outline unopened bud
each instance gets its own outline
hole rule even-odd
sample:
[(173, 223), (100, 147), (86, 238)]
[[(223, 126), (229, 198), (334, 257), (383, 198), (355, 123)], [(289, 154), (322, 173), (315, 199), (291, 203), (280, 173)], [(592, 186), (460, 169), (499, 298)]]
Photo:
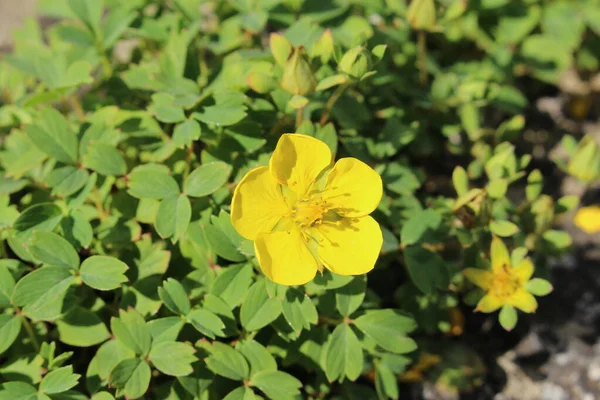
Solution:
[(339, 71), (344, 73), (349, 76), (358, 79), (370, 71), (372, 67), (372, 60), (370, 52), (362, 46), (358, 46), (347, 51), (343, 56), (339, 63), (338, 67)]
[(281, 83), (281, 87), (288, 92), (294, 95), (305, 95), (313, 91), (317, 85), (316, 79), (311, 69), (306, 51), (303, 46), (297, 46), (293, 51), (291, 55), (288, 59), (285, 64)]

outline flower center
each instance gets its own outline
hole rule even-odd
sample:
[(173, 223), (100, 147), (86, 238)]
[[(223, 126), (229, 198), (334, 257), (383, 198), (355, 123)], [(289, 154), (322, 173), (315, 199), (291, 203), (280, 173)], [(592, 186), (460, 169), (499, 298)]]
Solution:
[(324, 215), (328, 210), (328, 206), (326, 201), (320, 198), (310, 198), (297, 201), (292, 209), (292, 218), (297, 225), (302, 228), (315, 226), (321, 223)]
[(490, 290), (495, 296), (501, 299), (506, 299), (511, 296), (519, 289), (520, 285), (518, 281), (508, 273), (503, 271), (494, 275)]

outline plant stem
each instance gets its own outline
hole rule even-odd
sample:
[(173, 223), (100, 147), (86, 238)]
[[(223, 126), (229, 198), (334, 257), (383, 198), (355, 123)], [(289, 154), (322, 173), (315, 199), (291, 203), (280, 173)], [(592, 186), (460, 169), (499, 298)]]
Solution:
[(73, 95), (69, 97), (69, 101), (73, 110), (75, 113), (79, 122), (82, 123), (85, 119), (85, 113), (81, 104), (79, 100), (75, 94), (73, 94)]
[(419, 72), (419, 78), (421, 86), (426, 86), (428, 82), (428, 77), (426, 63), (427, 52), (426, 41), (426, 32), (421, 29), (418, 33), (418, 61), (417, 61)]
[(324, 107), (324, 111), (319, 122), (321, 126), (325, 125), (329, 118), (330, 113), (333, 107), (339, 98), (347, 88), (349, 84), (345, 83), (337, 87), (336, 89), (325, 105)]
[(31, 324), (27, 318), (25, 316), (21, 315), (23, 325), (29, 336), (33, 345), (38, 352), (40, 349), (40, 345), (38, 341), (35, 333)]
[(304, 109), (303, 107), (297, 109), (296, 118), (296, 128), (297, 130), (302, 123), (304, 115)]

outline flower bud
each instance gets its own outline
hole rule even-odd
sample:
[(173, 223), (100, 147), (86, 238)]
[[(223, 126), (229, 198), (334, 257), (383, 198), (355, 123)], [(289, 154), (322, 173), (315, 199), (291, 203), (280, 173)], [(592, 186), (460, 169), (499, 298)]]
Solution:
[(406, 16), (408, 22), (413, 29), (426, 30), (431, 30), (435, 27), (436, 21), (436, 12), (434, 2), (433, 0), (413, 0), (409, 5)]
[(338, 67), (339, 71), (344, 73), (349, 76), (358, 79), (370, 71), (372, 67), (372, 60), (370, 52), (362, 46), (358, 46), (347, 51), (343, 56), (339, 63)]
[(303, 46), (297, 46), (293, 51), (291, 55), (287, 60), (284, 67), (281, 83), (281, 87), (288, 92), (294, 95), (305, 95), (313, 91), (317, 85), (316, 79), (311, 69), (307, 55), (307, 54)]

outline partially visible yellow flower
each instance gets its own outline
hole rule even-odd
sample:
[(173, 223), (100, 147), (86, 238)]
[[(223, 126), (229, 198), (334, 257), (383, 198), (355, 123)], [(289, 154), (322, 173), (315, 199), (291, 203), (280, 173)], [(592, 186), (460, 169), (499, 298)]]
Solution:
[(358, 275), (366, 273), (374, 267), (383, 243), (382, 232), (377, 222), (369, 215), (379, 204), (383, 192), (381, 177), (369, 166), (354, 158), (342, 158), (333, 165), (330, 149), (325, 143), (312, 137), (299, 134), (283, 134), (272, 156), (268, 167), (259, 167), (248, 172), (238, 185), (234, 193), (231, 208), (231, 223), (243, 237), (254, 241), (255, 252), (262, 271), (274, 282), (284, 285), (300, 285), (311, 281), (324, 267), (335, 273), (343, 275)]
[(476, 311), (491, 313), (508, 304), (528, 313), (533, 313), (537, 308), (537, 301), (528, 289), (527, 285), (534, 271), (533, 263), (529, 258), (525, 258), (515, 266), (511, 266), (509, 252), (501, 239), (494, 237), (491, 246), (491, 271), (477, 268), (468, 268), (462, 271), (465, 277), (486, 292), (484, 296), (477, 305)]
[(594, 205), (596, 206), (581, 207), (577, 212), (574, 218), (575, 225), (587, 233), (592, 234), (600, 231), (600, 206)]

